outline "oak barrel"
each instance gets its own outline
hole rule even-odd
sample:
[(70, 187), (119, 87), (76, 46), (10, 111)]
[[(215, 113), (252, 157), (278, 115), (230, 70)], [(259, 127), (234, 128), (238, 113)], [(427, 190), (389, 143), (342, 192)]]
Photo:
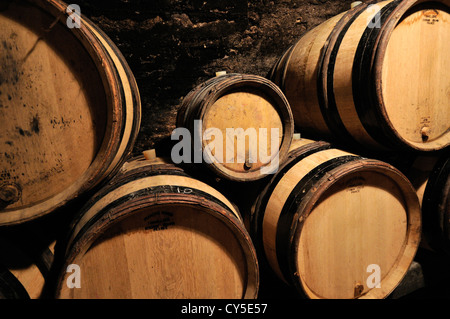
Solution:
[(7, 268), (0, 264), (0, 299), (30, 299), (29, 295), (23, 286), (20, 282)]
[(330, 19), (303, 35), (279, 60), (269, 74), (269, 78), (282, 88), (291, 106), (295, 122), (301, 131), (308, 135), (375, 150), (396, 150), (400, 149), (426, 152), (440, 150), (450, 145), (450, 121), (449, 96), (450, 78), (447, 71), (450, 66), (450, 57), (447, 53), (450, 45), (450, 1), (397, 0), (393, 1), (372, 1), (357, 6)]
[[(180, 168), (158, 158), (149, 161), (141, 156), (127, 162), (116, 176), (87, 203), (73, 223), (64, 245), (64, 262), (56, 286), (55, 297), (64, 299), (68, 298), (97, 299), (121, 298), (128, 299), (143, 298), (147, 299), (224, 298), (238, 299), (243, 298), (256, 298), (259, 285), (259, 270), (255, 249), (238, 210), (224, 196), (208, 185), (190, 177)], [(81, 278), (80, 288), (68, 288), (67, 282), (71, 280), (72, 273), (65, 271), (72, 264), (79, 266)]]
[(279, 278), (295, 288), (301, 295), (314, 299), (385, 298), (400, 283), (413, 260), (420, 241), (421, 229), (420, 205), (414, 189), (406, 177), (394, 167), (378, 160), (364, 158), (332, 147), (331, 143), (301, 139), (295, 141), (286, 161), (265, 188), (256, 201), (251, 223), (251, 233), (261, 261), (265, 261)]
[(414, 159), (411, 166), (407, 168), (405, 173), (412, 183), (415, 188), (421, 204), (423, 220), (423, 240), (424, 246), (445, 254), (450, 254), (450, 156), (450, 152), (447, 151), (439, 155), (429, 156), (419, 156)]
[(215, 77), (203, 82), (188, 93), (184, 99), (177, 115), (177, 128), (183, 128), (189, 130), (191, 137), (191, 147), (193, 154), (186, 159), (192, 163), (203, 163), (217, 175), (228, 180), (245, 182), (259, 180), (272, 173), (284, 159), (288, 151), (294, 130), (294, 124), (289, 104), (281, 90), (273, 83), (266, 78), (254, 75), (232, 73)]
[(11, 228), (3, 229), (0, 233), (0, 263), (18, 280), (30, 299), (45, 299), (47, 290), (50, 285), (51, 270), (54, 258), (54, 248), (57, 241), (47, 242), (44, 235), (41, 236), (40, 232), (35, 229), (33, 224), (33, 227), (27, 227), (23, 229)]
[[(84, 17), (68, 11), (68, 5), (58, 0), (32, 0), (28, 1), (8, 1), (1, 4), (0, 19), (0, 62), (3, 66), (0, 81), (0, 143), (3, 151), (0, 157), (0, 225), (17, 224), (32, 220), (49, 213), (83, 193), (90, 190), (116, 171), (130, 153), (139, 129), (141, 108), (139, 92), (133, 75), (123, 56), (107, 36)], [(78, 27), (73, 27), (68, 21), (80, 19)]]

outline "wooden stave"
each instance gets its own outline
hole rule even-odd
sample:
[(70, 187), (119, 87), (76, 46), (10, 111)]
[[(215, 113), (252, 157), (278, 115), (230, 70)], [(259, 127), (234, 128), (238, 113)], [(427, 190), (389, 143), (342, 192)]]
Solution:
[[(141, 113), (141, 109), (139, 92), (132, 72), (121, 53), (108, 37), (96, 27), (91, 27), (96, 29), (104, 38), (102, 40), (109, 44), (106, 46), (85, 26), (89, 23), (85, 17), (81, 16), (82, 22), (80, 28), (73, 28), (72, 34), (82, 45), (92, 59), (103, 82), (107, 100), (108, 116), (105, 135), (102, 143), (93, 162), (86, 172), (72, 184), (70, 188), (34, 205), (29, 205), (20, 210), (3, 211), (0, 217), (0, 225), (15, 225), (25, 223), (47, 215), (73, 200), (80, 195), (94, 188), (104, 180), (113, 175), (130, 154), (139, 130)], [(59, 23), (64, 23), (68, 16), (66, 12), (67, 4), (58, 0), (27, 0), (26, 2), (36, 6), (46, 13), (56, 17)], [(132, 92), (132, 102), (125, 105), (126, 101), (122, 84), (125, 84), (125, 79), (118, 73), (121, 68), (127, 75), (127, 80)], [(116, 55), (120, 65), (114, 63), (113, 57), (108, 54), (112, 52)], [(131, 132), (127, 141), (123, 138), (125, 129)]]
[(394, 140), (395, 145), (400, 147), (418, 152), (434, 152), (446, 149), (450, 146), (450, 133), (449, 128), (443, 132), (438, 140), (442, 139), (445, 144), (441, 143), (433, 143), (430, 147), (425, 144), (419, 146), (415, 143), (408, 140), (400, 134), (399, 134), (390, 120), (387, 112), (387, 108), (384, 102), (382, 86), (382, 72), (384, 59), (390, 37), (397, 25), (406, 14), (411, 10), (422, 5), (436, 5), (432, 8), (440, 8), (450, 13), (450, 1), (446, 0), (403, 0), (397, 6), (382, 27), (380, 32), (376, 40), (376, 48), (373, 52), (371, 59), (371, 70), (372, 76), (375, 80), (373, 82), (369, 92), (374, 97), (373, 101), (377, 104), (376, 113), (384, 119), (382, 128), (385, 132), (386, 138)]
[(125, 91), (130, 91), (128, 98), (130, 100), (125, 104), (133, 106), (130, 108), (133, 114), (131, 116), (133, 122), (130, 128), (129, 137), (125, 146), (121, 146), (124, 151), (120, 152), (124, 154), (117, 159), (117, 154), (115, 161), (106, 176), (111, 176), (116, 173), (131, 154), (138, 135), (141, 123), (141, 100), (139, 88), (137, 84), (136, 79), (131, 69), (122, 53), (104, 31), (100, 29), (97, 25), (82, 15), (82, 20), (90, 28), (97, 38), (98, 40), (102, 42), (104, 47), (116, 61), (114, 65), (121, 80), (121, 89), (123, 96)]
[(0, 265), (0, 299), (13, 300), (25, 300), (30, 299), (30, 297), (25, 289), (18, 279), (6, 268), (2, 265)]
[[(408, 141), (398, 133), (392, 124), (386, 111), (386, 107), (383, 102), (383, 95), (381, 87), (381, 72), (384, 60), (383, 59), (390, 37), (401, 18), (412, 8), (416, 5), (429, 2), (432, 3), (442, 4), (446, 1), (435, 2), (426, 0), (422, 1), (411, 0), (407, 1), (394, 0), (396, 1), (389, 1), (385, 6), (381, 8), (380, 17), (381, 28), (373, 28), (367, 27), (365, 33), (369, 34), (363, 37), (358, 45), (358, 50), (364, 49), (364, 51), (355, 54), (353, 70), (353, 92), (359, 92), (358, 97), (361, 101), (355, 101), (355, 107), (358, 113), (361, 123), (369, 135), (360, 141), (360, 145), (365, 142), (373, 144), (374, 149), (383, 151), (401, 148), (404, 150), (424, 152), (431, 152), (443, 149), (449, 145), (448, 143), (437, 147), (429, 147), (424, 144), (421, 146), (414, 145)], [(368, 103), (370, 107), (366, 106)]]
[[(339, 15), (326, 21), (309, 32), (306, 33), (292, 45), (287, 54), (280, 62), (277, 68), (281, 70), (280, 75), (274, 73), (274, 77), (270, 78), (273, 81), (281, 88), (290, 103), (295, 124), (300, 129), (305, 132), (319, 133), (327, 137), (331, 136), (332, 134), (325, 123), (319, 109), (313, 109), (318, 103), (319, 96), (316, 91), (317, 79), (314, 78), (317, 74), (311, 74), (312, 79), (307, 78), (307, 72), (308, 68), (315, 68), (321, 57), (321, 52), (312, 50), (312, 46), (320, 46), (321, 41), (317, 39), (322, 37), (325, 43), (327, 32), (332, 31), (326, 29), (333, 26), (340, 20)], [(307, 54), (298, 56), (295, 54), (299, 51), (305, 50)], [(301, 83), (300, 87), (293, 87), (296, 81)], [(301, 64), (297, 64), (296, 60), (301, 58)], [(310, 94), (300, 91), (311, 90)]]
[(27, 223), (23, 229), (11, 227), (3, 231), (0, 237), (0, 246), (2, 246), (2, 254), (0, 257), (0, 264), (7, 268), (16, 278), (27, 292), (29, 299), (45, 299), (47, 291), (46, 290), (51, 281), (52, 267), (54, 260), (54, 252), (55, 240), (49, 244), (41, 232), (36, 230), (35, 225), (30, 226)]
[(223, 77), (229, 78), (235, 74), (224, 74), (226, 75), (217, 76), (209, 79), (203, 82), (196, 86), (190, 91), (188, 93), (183, 99), (182, 103), (177, 113), (176, 124), (177, 127), (185, 127), (187, 123), (191, 123), (192, 120), (189, 116), (193, 107), (192, 105), (196, 105), (198, 102), (199, 95), (203, 94), (204, 90), (205, 90), (211, 85), (223, 79)]
[[(127, 213), (133, 214), (133, 210), (152, 205), (162, 206), (167, 205), (192, 205), (209, 209), (214, 216), (227, 225), (239, 241), (247, 259), (248, 281), (243, 299), (253, 299), (257, 298), (259, 287), (259, 263), (250, 237), (244, 225), (238, 208), (231, 202), (226, 203), (216, 198), (217, 203), (201, 197), (193, 199), (192, 196), (173, 192), (172, 194), (163, 194), (144, 196), (134, 199), (132, 204), (127, 207), (112, 207), (107, 217), (95, 216), (88, 220), (82, 221), (84, 213), (89, 212), (89, 208), (115, 188), (125, 184), (136, 179), (155, 176), (162, 174), (187, 178), (192, 178), (180, 168), (167, 161), (159, 159), (155, 161), (144, 160), (140, 155), (125, 163), (120, 172), (111, 180), (109, 184), (92, 197), (74, 219), (70, 225), (65, 239), (61, 243), (64, 253), (64, 259), (59, 269), (62, 269), (56, 282), (53, 290), (55, 298), (61, 298), (60, 294), (66, 267), (74, 262), (79, 255), (86, 251), (86, 247), (93, 243), (97, 237), (101, 235), (103, 221), (112, 222), (120, 222), (120, 218), (126, 218)], [(141, 165), (127, 167), (127, 164), (141, 162)], [(80, 223), (84, 225), (77, 230), (75, 228)]]
[[(408, 188), (408, 180), (403, 176), (398, 174), (398, 172), (395, 168), (387, 166), (381, 169), (378, 161), (371, 162), (367, 160), (362, 160), (361, 163), (364, 170), (383, 173), (387, 173), (389, 171), (401, 179), (405, 184), (403, 190), (408, 193), (409, 200), (404, 200), (410, 204), (411, 211), (415, 209), (414, 217), (408, 216), (408, 225), (407, 238), (405, 239), (408, 243), (404, 248), (401, 255), (391, 269), (388, 276), (382, 279), (381, 284), (381, 290), (376, 289), (372, 289), (362, 295), (356, 296), (354, 298), (363, 299), (382, 299), (387, 298), (392, 291), (399, 285), (405, 276), (415, 256), (420, 242), (421, 234), (421, 216), (420, 211), (415, 194), (410, 186)], [(292, 240), (296, 243), (300, 235), (300, 231), (295, 234)], [(311, 298), (320, 298), (320, 296), (314, 295), (311, 290), (308, 295)], [(298, 247), (294, 246), (291, 248), (295, 251)], [(301, 282), (301, 287), (305, 290), (305, 286)], [(413, 222), (410, 221), (414, 218)]]
[[(359, 147), (360, 143), (366, 143), (381, 150), (385, 150), (385, 147), (374, 140), (365, 132), (365, 138), (361, 141), (358, 136), (354, 136), (350, 129), (348, 129), (340, 112), (339, 104), (334, 94), (335, 78), (334, 80), (335, 67), (341, 47), (347, 34), (355, 21), (360, 18), (368, 11), (369, 5), (377, 3), (379, 1), (372, 1), (367, 4), (362, 4), (353, 8), (346, 12), (338, 22), (330, 33), (320, 59), (319, 65), (318, 76), (319, 105), (323, 116), (330, 132), (332, 132), (337, 135), (336, 140), (340, 140), (345, 141), (353, 147)], [(358, 62), (356, 57), (354, 63)], [(358, 92), (355, 88), (353, 92)], [(362, 132), (366, 129), (362, 127)]]
[[(338, 127), (333, 127), (321, 125), (315, 128), (302, 122), (295, 122), (303, 131), (314, 136), (326, 137), (336, 142), (342, 142), (358, 148), (370, 148), (379, 151), (386, 151), (400, 148), (404, 150), (424, 152), (432, 152), (448, 147), (449, 143), (434, 147), (412, 145), (396, 132), (386, 113), (386, 109), (383, 103), (383, 98), (380, 81), (383, 54), (387, 45), (388, 39), (400, 17), (399, 13), (404, 13), (417, 2), (420, 3), (428, 1), (410, 1), (391, 0), (387, 1), (372, 1), (367, 4), (361, 4), (347, 11), (331, 32), (329, 38), (325, 41), (320, 60), (317, 65), (318, 69), (318, 93), (319, 102), (316, 107), (322, 109), (321, 113), (324, 119), (328, 118), (327, 123), (334, 121), (338, 123)], [(342, 124), (341, 118), (329, 114), (328, 100), (334, 99), (333, 85), (330, 85), (328, 60), (334, 49), (335, 42), (333, 38), (341, 32), (343, 27), (348, 27), (349, 19), (356, 17), (367, 9), (369, 4), (378, 4), (385, 5), (381, 8), (382, 28), (367, 28), (371, 41), (365, 38), (361, 38), (359, 46), (367, 51), (363, 57), (355, 56), (353, 70), (348, 71), (352, 73), (353, 83), (353, 92), (361, 93), (358, 98), (366, 101), (355, 104), (355, 111), (360, 115), (357, 119), (360, 131), (365, 133), (363, 135), (353, 129), (349, 132)], [(275, 71), (268, 74), (275, 80)], [(356, 65), (364, 59), (362, 68)], [(279, 69), (280, 60), (273, 68)], [(285, 79), (276, 81), (278, 85), (286, 80)], [(325, 23), (316, 27), (324, 29)], [(289, 93), (285, 91), (285, 86), (283, 85), (283, 90), (289, 98)], [(369, 101), (371, 105), (370, 109), (366, 105)], [(334, 115), (338, 114), (337, 109)], [(295, 115), (295, 105), (293, 111)]]
[[(242, 87), (247, 87), (260, 89), (272, 99), (276, 104), (277, 110), (283, 121), (283, 139), (279, 151), (279, 161), (281, 162), (285, 156), (290, 145), (294, 131), (294, 125), (291, 110), (289, 104), (281, 90), (271, 81), (259, 76), (246, 74), (233, 73), (211, 78), (190, 91), (183, 101), (182, 105), (177, 116), (177, 127), (183, 127), (188, 128), (192, 135), (194, 132), (194, 120), (203, 120), (204, 116), (208, 109), (216, 100), (230, 91)], [(255, 181), (266, 177), (258, 171), (234, 172), (214, 163), (206, 165), (213, 173), (228, 180), (242, 182)], [(197, 132), (198, 136), (203, 136), (203, 132)]]
[[(278, 85), (283, 92), (284, 90), (284, 83), (283, 81), (286, 70), (286, 61), (288, 60), (295, 45), (291, 45), (285, 50), (270, 70), (266, 77), (270, 80)], [(297, 42), (301, 40), (299, 38), (299, 40)]]
[(264, 246), (262, 238), (264, 212), (264, 207), (266, 206), (270, 196), (279, 180), (282, 173), (290, 169), (296, 162), (298, 156), (311, 154), (317, 151), (331, 148), (331, 144), (323, 141), (319, 141), (305, 145), (294, 150), (291, 149), (286, 159), (280, 167), (278, 172), (279, 174), (274, 175), (266, 184), (254, 202), (249, 223), (249, 230), (258, 253), (259, 259), (264, 260), (265, 265), (269, 263), (264, 251)]
[[(285, 259), (279, 269), (271, 264), (264, 249), (262, 234), (264, 229), (263, 222), (265, 215), (265, 208), (275, 188), (283, 176), (276, 176), (268, 183), (255, 202), (252, 215), (250, 232), (261, 260), (272, 269), (272, 273), (287, 285), (294, 287), (301, 297), (315, 299), (322, 299), (318, 296), (303, 283), (298, 273), (295, 255), (297, 251), (302, 228), (309, 213), (321, 196), (326, 190), (321, 191), (321, 184), (330, 186), (336, 181), (358, 167), (368, 171), (377, 171), (384, 174), (391, 174), (397, 180), (408, 198), (407, 202), (410, 209), (413, 222), (408, 218), (410, 224), (407, 232), (409, 245), (403, 250), (404, 254), (394, 266), (401, 264), (401, 268), (389, 272), (394, 276), (381, 281), (389, 280), (389, 289), (377, 294), (376, 289), (357, 297), (361, 298), (386, 298), (401, 281), (414, 257), (421, 238), (421, 216), (418, 199), (410, 182), (399, 170), (389, 164), (375, 160), (364, 158), (348, 153), (353, 159), (349, 159), (348, 168), (342, 169), (338, 166), (316, 182), (315, 186), (316, 190), (306, 195), (296, 213), (291, 215), (290, 224), (287, 225), (284, 243), (279, 243), (281, 237), (277, 236), (277, 247), (284, 247), (283, 255)], [(332, 150), (332, 144), (327, 142), (306, 140), (298, 147), (291, 150), (289, 158), (280, 169), (279, 174), (284, 175), (298, 162), (298, 158), (303, 159), (315, 153), (326, 150)], [(330, 181), (329, 175), (334, 176)], [(279, 260), (278, 254), (275, 258)]]

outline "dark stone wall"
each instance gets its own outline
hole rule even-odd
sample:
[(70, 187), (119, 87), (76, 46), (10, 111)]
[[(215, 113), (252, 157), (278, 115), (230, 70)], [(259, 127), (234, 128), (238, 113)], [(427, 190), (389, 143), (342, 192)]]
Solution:
[(332, 16), (349, 9), (353, 0), (246, 0), (76, 0), (82, 13), (99, 26), (116, 44), (127, 60), (136, 78), (142, 98), (142, 125), (134, 151), (136, 155), (147, 149), (163, 146), (175, 127), (176, 113), (183, 97), (195, 86), (215, 75), (215, 71), (222, 71), (251, 74), (266, 76), (270, 69), (285, 49), (303, 34)]

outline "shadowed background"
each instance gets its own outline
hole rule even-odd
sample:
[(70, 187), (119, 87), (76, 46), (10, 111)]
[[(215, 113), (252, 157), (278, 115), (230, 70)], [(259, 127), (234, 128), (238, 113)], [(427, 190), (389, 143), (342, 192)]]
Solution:
[(249, 1), (237, 0), (109, 0), (77, 0), (81, 12), (99, 26), (113, 41), (123, 53), (137, 80), (142, 100), (142, 121), (141, 128), (133, 154), (137, 155), (147, 149), (167, 146), (167, 142), (175, 126), (176, 113), (184, 96), (197, 85), (214, 76), (216, 71), (226, 71), (230, 73), (242, 73), (266, 76), (281, 54), (304, 33), (329, 18), (350, 8), (352, 0), (277, 0), (273, 1), (261, 0)]

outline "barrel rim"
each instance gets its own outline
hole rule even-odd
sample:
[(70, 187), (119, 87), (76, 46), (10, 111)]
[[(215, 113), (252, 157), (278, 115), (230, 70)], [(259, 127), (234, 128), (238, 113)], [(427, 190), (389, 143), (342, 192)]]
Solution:
[[(120, 77), (117, 68), (122, 66), (130, 79), (135, 79), (122, 55), (118, 57), (124, 65), (116, 66), (109, 55), (107, 49), (91, 31), (86, 27), (85, 23), (81, 23), (80, 28), (75, 28), (71, 30), (74, 40), (79, 42), (91, 59), (103, 83), (103, 87), (106, 100), (105, 108), (108, 114), (106, 121), (104, 135), (95, 157), (88, 169), (73, 182), (70, 187), (48, 198), (27, 206), (2, 212), (0, 219), (2, 225), (12, 225), (27, 222), (53, 212), (68, 202), (75, 199), (80, 193), (84, 193), (93, 188), (106, 178), (105, 173), (111, 174), (118, 170), (120, 166), (110, 167), (120, 143), (120, 137), (123, 132), (125, 120), (125, 112), (123, 104), (124, 96), (123, 88), (119, 86)], [(44, 12), (58, 18), (57, 23), (63, 23), (68, 16), (66, 12), (67, 5), (63, 2), (58, 0), (26, 0), (29, 4), (35, 6)], [(134, 114), (132, 136), (123, 156), (124, 158), (129, 155), (137, 135), (138, 128), (140, 124), (140, 98), (135, 80), (130, 82), (134, 101), (132, 106)], [(82, 21), (87, 22), (86, 17), (81, 16)], [(16, 215), (16, 218), (8, 218), (12, 215)], [(109, 38), (109, 43), (113, 45)], [(120, 53), (117, 48), (116, 53)]]
[[(372, 59), (373, 79), (379, 79), (373, 82), (372, 92), (376, 101), (376, 110), (385, 120), (386, 126), (391, 133), (389, 137), (396, 140), (399, 145), (403, 145), (412, 150), (426, 152), (431, 152), (444, 149), (450, 145), (450, 128), (439, 136), (431, 141), (424, 143), (411, 141), (402, 136), (398, 133), (388, 115), (383, 96), (382, 81), (382, 75), (384, 59), (386, 54), (389, 41), (395, 29), (405, 15), (416, 6), (427, 3), (436, 3), (443, 6), (450, 12), (450, 2), (447, 0), (404, 0), (397, 6), (384, 25), (377, 39), (377, 46)], [(440, 143), (440, 140), (447, 137), (447, 144)]]
[[(269, 264), (265, 251), (263, 241), (263, 223), (267, 204), (274, 190), (286, 172), (300, 161), (310, 155), (320, 151), (329, 149), (332, 147), (330, 143), (323, 141), (315, 141), (312, 143), (303, 145), (289, 152), (285, 161), (280, 166), (279, 170), (264, 187), (255, 201), (252, 213), (250, 219), (250, 232), (253, 238), (254, 243), (260, 259), (263, 259), (266, 264)], [(284, 281), (287, 282), (285, 278), (280, 278)]]
[(341, 44), (348, 30), (356, 19), (367, 10), (370, 4), (378, 3), (378, 0), (373, 0), (368, 3), (363, 3), (345, 12), (333, 28), (325, 42), (319, 57), (317, 73), (317, 90), (319, 107), (320, 111), (329, 131), (337, 135), (339, 139), (344, 140), (354, 146), (359, 146), (360, 144), (350, 133), (342, 121), (339, 114), (334, 94), (334, 68), (339, 50)]
[[(295, 218), (291, 227), (291, 239), (289, 244), (290, 256), (290, 280), (298, 290), (303, 292), (310, 298), (320, 298), (307, 287), (300, 275), (297, 271), (298, 267), (297, 258), (299, 251), (299, 245), (302, 228), (308, 216), (313, 210), (320, 197), (333, 185), (341, 178), (349, 174), (352, 174), (360, 170), (380, 173), (385, 175), (394, 181), (402, 192), (407, 212), (408, 225), (402, 252), (386, 276), (382, 279), (382, 289), (372, 289), (357, 298), (386, 298), (398, 285), (406, 274), (409, 266), (413, 260), (417, 251), (420, 242), (421, 234), (421, 213), (419, 201), (413, 187), (407, 178), (399, 171), (391, 165), (378, 160), (368, 159), (362, 158), (355, 161), (350, 165), (344, 169), (338, 168), (332, 171), (329, 176), (325, 176), (318, 182), (322, 187), (314, 192), (310, 192), (310, 196), (298, 210), (295, 214), (298, 218)], [(386, 281), (389, 281), (386, 289)]]
[(126, 202), (114, 207), (89, 226), (86, 230), (70, 247), (66, 252), (64, 264), (58, 277), (55, 293), (55, 297), (59, 299), (65, 277), (67, 265), (74, 263), (77, 259), (82, 257), (92, 244), (102, 235), (101, 231), (109, 228), (123, 220), (141, 212), (153, 206), (156, 210), (166, 206), (173, 207), (176, 198), (176, 206), (189, 206), (197, 209), (201, 207), (203, 213), (207, 213), (217, 218), (227, 226), (234, 235), (239, 234), (236, 238), (239, 242), (243, 252), (247, 262), (246, 267), (246, 275), (245, 292), (242, 298), (249, 299), (256, 299), (259, 288), (259, 265), (253, 245), (249, 235), (243, 225), (230, 210), (214, 202), (207, 202), (200, 198), (194, 198), (190, 196), (174, 193), (176, 194), (159, 194), (157, 199), (153, 196), (145, 196), (133, 201), (132, 205), (128, 202)]
[[(210, 85), (213, 87), (206, 98), (201, 101), (197, 111), (198, 118), (203, 119), (208, 111), (209, 106), (213, 105), (220, 97), (237, 88), (244, 87), (257, 88), (255, 89), (268, 88), (269, 90), (263, 92), (276, 103), (274, 106), (281, 118), (283, 126), (282, 142), (277, 153), (279, 164), (283, 161), (289, 149), (292, 139), (294, 131), (294, 126), (292, 112), (289, 103), (280, 88), (273, 82), (263, 77), (254, 75), (242, 74), (236, 74), (225, 81)], [(254, 181), (266, 177), (260, 173), (260, 169), (255, 171), (239, 172), (229, 169), (219, 163), (213, 163), (206, 165), (217, 174), (225, 178), (236, 181)], [(203, 132), (197, 132), (199, 136), (203, 136)], [(206, 145), (202, 140), (202, 148)]]

